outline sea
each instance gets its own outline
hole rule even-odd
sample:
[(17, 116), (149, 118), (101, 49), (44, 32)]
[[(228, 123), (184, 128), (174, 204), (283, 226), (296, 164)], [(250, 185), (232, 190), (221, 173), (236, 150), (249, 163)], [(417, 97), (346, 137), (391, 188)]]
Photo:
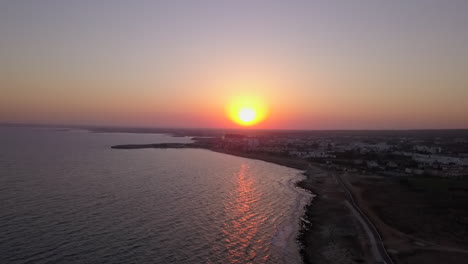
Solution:
[(132, 144), (192, 142), (190, 137), (174, 137), (163, 134), (99, 133), (76, 129), (20, 127), (0, 127), (0, 263), (194, 263), (302, 263), (297, 238), (304, 207), (311, 199), (311, 194), (294, 185), (304, 177), (301, 171), (265, 162), (199, 149), (144, 149), (124, 150), (110, 149), (113, 144)]

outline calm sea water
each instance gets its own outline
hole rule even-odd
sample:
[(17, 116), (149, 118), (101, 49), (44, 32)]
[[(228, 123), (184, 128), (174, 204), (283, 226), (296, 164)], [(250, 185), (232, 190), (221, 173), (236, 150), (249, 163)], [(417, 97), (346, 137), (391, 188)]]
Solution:
[(311, 197), (304, 191), (294, 187), (294, 183), (302, 177), (299, 171), (268, 163), (202, 150), (189, 149), (175, 150), (168, 149), (116, 150), (110, 149), (111, 145), (133, 143), (190, 142), (190, 138), (177, 138), (164, 135), (148, 134), (98, 133), (32, 128), (0, 128), (0, 263), (301, 263), (296, 237), (303, 206)]

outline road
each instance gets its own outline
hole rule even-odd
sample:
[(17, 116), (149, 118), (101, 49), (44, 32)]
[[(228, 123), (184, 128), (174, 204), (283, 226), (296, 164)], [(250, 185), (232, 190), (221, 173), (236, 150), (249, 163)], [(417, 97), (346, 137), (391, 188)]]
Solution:
[(346, 192), (350, 201), (346, 202), (347, 206), (351, 209), (353, 213), (363, 226), (369, 238), (372, 249), (372, 252), (377, 262), (377, 263), (381, 263), (392, 264), (394, 263), (390, 257), (385, 247), (382, 239), (380, 234), (375, 226), (359, 207), (355, 200), (353, 195), (338, 173), (334, 173), (335, 177)]

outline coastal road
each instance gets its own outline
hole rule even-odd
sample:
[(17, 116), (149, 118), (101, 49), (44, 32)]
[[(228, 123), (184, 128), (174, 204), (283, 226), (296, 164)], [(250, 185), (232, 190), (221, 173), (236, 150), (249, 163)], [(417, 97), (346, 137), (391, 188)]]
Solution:
[(375, 226), (359, 207), (354, 198), (352, 193), (344, 182), (340, 175), (334, 174), (336, 178), (348, 195), (349, 201), (346, 201), (347, 206), (351, 209), (353, 213), (363, 226), (366, 232), (369, 237), (372, 249), (372, 252), (377, 262), (377, 263), (381, 263), (392, 264), (394, 263), (387, 252), (380, 234)]

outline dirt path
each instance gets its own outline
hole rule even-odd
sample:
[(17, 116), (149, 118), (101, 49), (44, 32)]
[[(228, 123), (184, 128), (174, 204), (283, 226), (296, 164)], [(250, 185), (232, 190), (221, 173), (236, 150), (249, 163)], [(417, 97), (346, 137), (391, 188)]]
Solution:
[(382, 263), (393, 264), (393, 260), (392, 260), (387, 252), (380, 234), (375, 226), (359, 207), (354, 198), (353, 194), (348, 188), (347, 184), (345, 184), (341, 178), (341, 177), (338, 173), (334, 175), (342, 187), (346, 192), (348, 196), (349, 201), (345, 201), (346, 204), (350, 209), (362, 225), (368, 236), (371, 246), (372, 252), (374, 256), (377, 263)]

